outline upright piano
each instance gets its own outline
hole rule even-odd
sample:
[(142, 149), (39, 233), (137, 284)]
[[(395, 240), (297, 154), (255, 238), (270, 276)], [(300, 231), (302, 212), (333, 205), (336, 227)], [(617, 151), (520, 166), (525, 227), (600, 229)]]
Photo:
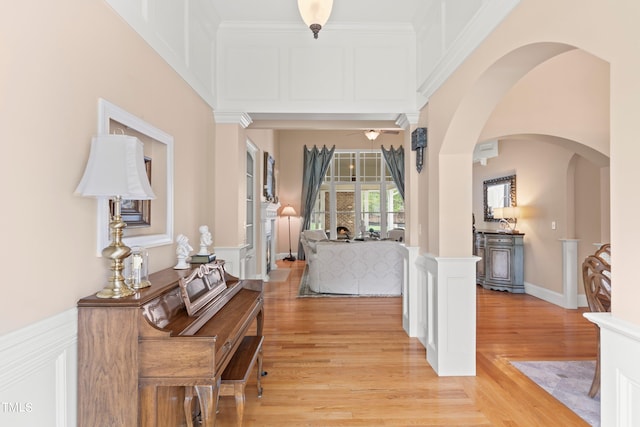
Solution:
[[(256, 335), (262, 336), (263, 318), (263, 282), (259, 280), (240, 280), (223, 272), (222, 263), (217, 263), (218, 269), (207, 270), (206, 265), (193, 270), (166, 269), (150, 275), (151, 286), (122, 299), (102, 299), (92, 295), (78, 301), (78, 426), (83, 427), (106, 426), (191, 426), (194, 417), (204, 427), (214, 426), (217, 400), (221, 375), (252, 325), (256, 324)], [(193, 393), (197, 397), (192, 405), (190, 397)], [(217, 272), (220, 277), (209, 280)]]

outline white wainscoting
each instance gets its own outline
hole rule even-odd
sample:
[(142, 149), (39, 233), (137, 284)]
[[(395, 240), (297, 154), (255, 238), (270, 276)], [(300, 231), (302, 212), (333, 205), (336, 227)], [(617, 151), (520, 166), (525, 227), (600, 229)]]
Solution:
[(65, 427), (76, 426), (77, 367), (77, 310), (73, 308), (50, 318), (0, 337), (0, 425), (15, 427), (44, 427), (48, 426)]
[(216, 258), (225, 261), (225, 268), (226, 272), (241, 279), (254, 278), (255, 272), (255, 261), (254, 257), (249, 257), (248, 252), (248, 245), (241, 245), (243, 246), (231, 247), (215, 247)]
[(601, 368), (601, 426), (634, 427), (640, 426), (640, 326), (615, 317), (610, 313), (584, 313), (585, 317), (600, 326)]
[(420, 326), (426, 329), (418, 335), (426, 337), (426, 359), (439, 376), (476, 376), (476, 262), (481, 259), (475, 256), (454, 258), (438, 257), (428, 254), (423, 254), (417, 264), (423, 271), (426, 283), (422, 285), (426, 288), (426, 326), (420, 321)]
[(403, 327), (406, 333), (411, 337), (418, 337), (419, 325), (419, 316), (424, 307), (426, 300), (424, 296), (424, 286), (419, 286), (425, 282), (421, 278), (423, 274), (421, 269), (416, 264), (419, 254), (419, 247), (405, 247), (406, 251), (404, 255), (405, 259), (403, 286), (403, 302), (402, 317)]

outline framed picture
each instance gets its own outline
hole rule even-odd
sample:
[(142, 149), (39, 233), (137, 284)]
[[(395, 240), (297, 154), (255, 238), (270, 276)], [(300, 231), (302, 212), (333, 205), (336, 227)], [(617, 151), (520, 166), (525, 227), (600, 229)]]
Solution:
[(269, 201), (273, 201), (275, 198), (275, 183), (274, 172), (275, 160), (266, 151), (264, 154), (264, 182), (263, 186), (264, 190), (264, 197)]
[[(121, 214), (122, 220), (126, 223), (128, 228), (145, 227), (151, 227), (151, 200), (132, 200), (124, 199), (121, 203)], [(150, 157), (145, 156), (144, 159), (147, 177), (150, 183), (152, 183), (152, 176), (151, 169), (152, 161)], [(109, 201), (110, 216), (113, 216), (113, 201)]]

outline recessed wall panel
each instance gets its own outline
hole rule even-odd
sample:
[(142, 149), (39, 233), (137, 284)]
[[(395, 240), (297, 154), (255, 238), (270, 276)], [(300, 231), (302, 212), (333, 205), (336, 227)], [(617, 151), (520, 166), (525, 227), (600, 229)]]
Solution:
[(416, 59), (418, 66), (418, 82), (424, 81), (434, 69), (438, 63), (442, 58), (444, 54), (442, 33), (443, 29), (441, 20), (439, 19), (441, 11), (439, 6), (436, 8), (432, 8), (423, 26), (420, 27), (419, 34), (417, 38), (417, 46)]
[(414, 83), (407, 80), (408, 60), (408, 50), (396, 47), (384, 48), (359, 48), (355, 50), (354, 61), (355, 91), (355, 100), (401, 100), (407, 98), (407, 85)]
[(232, 47), (225, 52), (223, 66), (225, 70), (222, 85), (219, 89), (225, 96), (226, 100), (278, 100), (279, 86), (279, 53), (277, 48), (244, 48)]
[(289, 84), (290, 100), (340, 100), (345, 98), (345, 86), (344, 82), (345, 68), (344, 51), (340, 48), (315, 48), (311, 49), (301, 48), (291, 48), (289, 61), (290, 65)]
[(461, 33), (481, 7), (483, 2), (482, 0), (465, 0), (462, 4), (458, 4), (455, 2), (446, 2), (444, 6), (445, 44), (448, 49), (454, 41)]
[(213, 92), (214, 72), (213, 63), (213, 57), (214, 49), (211, 35), (207, 33), (206, 27), (198, 21), (194, 21), (190, 29), (189, 48), (188, 56), (189, 58), (189, 67), (195, 76), (203, 85), (208, 91)]
[(149, 3), (149, 10), (150, 24), (157, 36), (173, 54), (181, 60), (186, 62), (185, 22), (186, 8), (185, 0), (158, 0)]

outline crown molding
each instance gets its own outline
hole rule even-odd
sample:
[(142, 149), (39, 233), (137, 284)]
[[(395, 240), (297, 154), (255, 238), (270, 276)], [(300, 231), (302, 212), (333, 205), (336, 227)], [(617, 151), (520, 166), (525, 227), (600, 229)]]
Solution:
[(418, 112), (413, 112), (409, 113), (403, 113), (398, 116), (395, 123), (398, 126), (406, 130), (410, 129), (411, 125), (415, 125), (418, 124), (420, 113)]
[(223, 124), (236, 124), (240, 125), (244, 128), (247, 128), (253, 121), (250, 115), (244, 112), (218, 111), (214, 111), (214, 116), (216, 123)]

